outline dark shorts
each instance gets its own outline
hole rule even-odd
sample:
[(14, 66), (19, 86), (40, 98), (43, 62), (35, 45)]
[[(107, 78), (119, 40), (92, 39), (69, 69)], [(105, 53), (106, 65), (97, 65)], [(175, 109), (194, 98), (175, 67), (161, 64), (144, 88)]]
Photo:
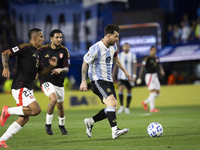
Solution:
[(101, 80), (96, 80), (98, 81), (92, 81), (91, 84), (92, 89), (93, 93), (94, 93), (100, 98), (102, 103), (103, 103), (103, 98), (105, 98), (105, 99), (112, 94), (114, 94), (112, 95), (116, 98), (114, 99), (117, 99), (115, 90), (113, 84), (113, 82), (109, 82)]
[(125, 85), (127, 89), (132, 89), (132, 87), (128, 80), (119, 80), (118, 83), (119, 87), (121, 85)]

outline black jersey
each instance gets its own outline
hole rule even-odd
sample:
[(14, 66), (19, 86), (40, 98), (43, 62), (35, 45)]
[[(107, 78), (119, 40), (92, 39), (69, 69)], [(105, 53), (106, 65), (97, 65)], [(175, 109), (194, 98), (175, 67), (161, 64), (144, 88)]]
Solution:
[(14, 77), (11, 89), (19, 89), (25, 87), (31, 90), (33, 87), (33, 80), (35, 79), (36, 73), (39, 71), (37, 70), (42, 70), (43, 68), (40, 64), (38, 52), (36, 48), (30, 43), (24, 43), (10, 49), (11, 53), (12, 51), (12, 56), (17, 56), (17, 71)]
[[(47, 44), (38, 49), (41, 62), (44, 68), (48, 66), (49, 64), (48, 59), (54, 56), (58, 59), (57, 64), (57, 66), (53, 68), (60, 68), (69, 67), (70, 65), (70, 58), (69, 53), (67, 48), (61, 45), (61, 47), (56, 48), (58, 49), (53, 49), (51, 48), (51, 44)], [(40, 84), (42, 84), (46, 82), (50, 82), (54, 85), (61, 87), (63, 87), (64, 77), (64, 73), (61, 72), (60, 74), (56, 75), (55, 74), (51, 75), (51, 72), (46, 75), (41, 77), (40, 78)]]
[(156, 57), (147, 56), (142, 63), (143, 66), (144, 64), (146, 71), (146, 73), (157, 73), (159, 69), (160, 62), (158, 57), (154, 56)]

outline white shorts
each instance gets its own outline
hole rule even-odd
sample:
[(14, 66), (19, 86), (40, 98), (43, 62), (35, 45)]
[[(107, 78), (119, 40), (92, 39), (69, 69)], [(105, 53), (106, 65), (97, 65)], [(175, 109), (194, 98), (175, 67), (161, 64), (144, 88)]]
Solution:
[(20, 89), (15, 90), (17, 89), (12, 89), (12, 94), (14, 98), (16, 101), (17, 106), (26, 106), (26, 107), (33, 102), (36, 101), (36, 100), (33, 94), (33, 90), (30, 90), (25, 87)]
[(64, 100), (65, 92), (64, 91), (64, 87), (60, 87), (56, 86), (49, 82), (46, 82), (42, 84), (41, 87), (41, 88), (45, 95), (49, 98), (49, 95), (53, 93), (57, 93), (56, 94), (58, 98), (58, 101), (56, 102), (63, 102)]
[(158, 78), (157, 73), (152, 73), (154, 74), (147, 73), (145, 76), (145, 81), (148, 88), (148, 90), (154, 90), (152, 89), (159, 90), (160, 90), (160, 83)]

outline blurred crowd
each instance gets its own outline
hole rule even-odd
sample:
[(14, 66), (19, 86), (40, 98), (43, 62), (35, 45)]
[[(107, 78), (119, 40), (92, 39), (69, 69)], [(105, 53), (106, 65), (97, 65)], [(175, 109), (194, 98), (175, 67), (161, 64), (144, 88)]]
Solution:
[(199, 85), (199, 79), (195, 73), (188, 73), (179, 71), (173, 70), (171, 74), (168, 75), (167, 81), (167, 85), (171, 85), (184, 84), (189, 84), (193, 83), (194, 84), (198, 82)]
[[(18, 43), (16, 33), (15, 26), (12, 24), (14, 24), (12, 20), (14, 19), (10, 18), (9, 17), (8, 12), (4, 4), (4, 1), (1, 1), (0, 4), (0, 53), (7, 49), (15, 46), (19, 44)], [(12, 58), (12, 59), (9, 63), (11, 73), (11, 77), (12, 79), (16, 71), (15, 62), (15, 58)], [(4, 82), (7, 80), (0, 75), (0, 92), (4, 91), (3, 90)], [(1, 74), (3, 70), (3, 66), (1, 65), (0, 65), (0, 72)]]
[(167, 35), (166, 33), (167, 39), (167, 44), (173, 45), (174, 44), (184, 43), (193, 42), (198, 42), (200, 38), (200, 6), (197, 10), (197, 12), (198, 18), (195, 20), (191, 20), (189, 19), (187, 14), (183, 14), (183, 16), (181, 22), (178, 24), (168, 24), (167, 27)]
[[(189, 19), (187, 14), (183, 14), (182, 21), (178, 24), (169, 24), (167, 27), (167, 44), (171, 45), (175, 44), (199, 41), (200, 39), (200, 7), (199, 6), (197, 10), (197, 14), (198, 18), (195, 20), (191, 20)], [(0, 54), (4, 50), (11, 48), (19, 44), (16, 33), (16, 28), (14, 25), (15, 23), (15, 19), (11, 18), (8, 13), (7, 8), (4, 4), (4, 1), (1, 1), (0, 4)], [(185, 75), (181, 75), (181, 73), (177, 73), (176, 71), (172, 71), (170, 75), (165, 78), (164, 84), (169, 84), (167, 85), (175, 84), (192, 83), (197, 79), (194, 73), (193, 76), (187, 77)], [(12, 82), (11, 82), (16, 72), (16, 58), (11, 58), (10, 57), (11, 61), (9, 61), (9, 67), (11, 72), (10, 81), (8, 81), (0, 75), (0, 92), (4, 92), (7, 91), (3, 88), (9, 89), (10, 85), (11, 86)], [(70, 77), (65, 79), (66, 84), (68, 88), (70, 84), (70, 89), (76, 89), (75, 84), (76, 84), (76, 80), (74, 78)], [(37, 80), (34, 85), (35, 90), (39, 90), (41, 88), (40, 87)], [(3, 65), (0, 65), (0, 73), (2, 73), (3, 69)]]
[(9, 17), (7, 10), (6, 12), (5, 6), (1, 4), (0, 7), (0, 52), (2, 52), (4, 50), (12, 47), (18, 45), (17, 36), (16, 37), (16, 32), (14, 24), (12, 20), (14, 19), (10, 18)]

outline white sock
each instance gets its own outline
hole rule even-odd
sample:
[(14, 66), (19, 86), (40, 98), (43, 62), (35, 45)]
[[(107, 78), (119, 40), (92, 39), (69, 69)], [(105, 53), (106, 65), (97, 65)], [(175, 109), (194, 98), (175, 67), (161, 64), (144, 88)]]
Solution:
[(112, 132), (115, 132), (117, 130), (117, 126), (113, 126), (115, 127), (111, 127)]
[(0, 141), (6, 141), (18, 132), (23, 128), (16, 122), (13, 122), (9, 127), (5, 133), (1, 136)]
[(46, 123), (47, 125), (52, 124), (53, 114), (49, 115), (50, 114), (46, 114)]
[(155, 99), (155, 93), (153, 92), (152, 94), (151, 92), (149, 96), (145, 101), (144, 100), (145, 104), (147, 104), (151, 101), (153, 100), (151, 99)]
[(65, 124), (65, 116), (62, 118), (58, 116), (59, 120), (59, 124), (60, 126), (64, 126)]
[(91, 117), (90, 121), (92, 125), (95, 123), (93, 118)]
[(155, 98), (159, 97), (161, 95), (156, 93), (154, 94), (156, 94)]
[(22, 108), (24, 106), (20, 106), (16, 107), (9, 107), (8, 110), (9, 114), (12, 115), (20, 115), (24, 116), (24, 114)]
[(155, 98), (157, 97), (157, 93), (154, 93), (153, 91), (152, 96), (153, 94), (152, 98), (153, 97), (150, 101), (149, 105), (150, 107), (150, 111), (154, 109), (155, 107)]

